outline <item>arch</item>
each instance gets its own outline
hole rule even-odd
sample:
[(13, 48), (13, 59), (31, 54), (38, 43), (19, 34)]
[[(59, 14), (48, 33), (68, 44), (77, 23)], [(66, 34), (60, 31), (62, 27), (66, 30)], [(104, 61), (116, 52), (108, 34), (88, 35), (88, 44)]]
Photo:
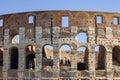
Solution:
[(19, 35), (14, 35), (14, 38), (13, 36), (11, 43), (12, 41), (12, 45), (13, 44), (19, 43)]
[(114, 68), (116, 66), (120, 66), (120, 46), (116, 46), (114, 48), (113, 46), (112, 54), (112, 58)]
[(53, 58), (53, 46), (52, 46), (48, 44), (47, 44), (43, 46), (43, 50), (42, 51), (43, 57), (47, 58), (50, 59), (48, 58)]
[(95, 49), (95, 57), (96, 61), (95, 59), (96, 63), (95, 61), (96, 70), (104, 70), (105, 68), (105, 61), (106, 55), (105, 57), (106, 53), (106, 48), (102, 45), (98, 45), (100, 46), (96, 46)]
[(68, 44), (64, 44), (62, 45), (61, 45), (59, 53), (60, 55), (60, 65), (63, 66), (71, 66), (71, 48)]
[(10, 69), (18, 69), (18, 53), (19, 55), (18, 48), (16, 47), (11, 47), (10, 50)]
[(35, 46), (34, 46), (30, 44), (31, 45), (27, 45), (25, 49), (26, 53), (26, 69), (34, 69), (35, 67), (35, 60), (36, 62), (35, 58), (35, 54), (36, 50), (35, 52)]
[(82, 11), (80, 13), (76, 13), (76, 17), (78, 18), (79, 17), (84, 17), (86, 19), (90, 19), (90, 16), (88, 12)]
[(83, 46), (82, 46), (78, 48), (77, 51), (78, 53), (76, 57), (77, 59), (77, 70), (87, 70), (88, 68), (88, 48), (87, 48)]
[(20, 40), (20, 37), (17, 30), (11, 30), (10, 33), (10, 42), (13, 44), (18, 44)]
[(42, 49), (42, 57), (43, 55), (42, 59), (43, 57), (43, 63), (42, 61), (43, 64), (41, 65), (46, 66), (53, 66), (53, 46), (52, 46), (48, 44), (47, 44), (43, 46)]
[(87, 34), (84, 32), (80, 32), (76, 37), (77, 41), (80, 42), (87, 43), (88, 42), (87, 38), (88, 38)]
[(31, 45), (27, 45), (25, 49), (26, 53), (29, 53), (27, 54), (31, 53), (35, 53), (36, 51), (35, 46), (34, 46), (30, 44)]

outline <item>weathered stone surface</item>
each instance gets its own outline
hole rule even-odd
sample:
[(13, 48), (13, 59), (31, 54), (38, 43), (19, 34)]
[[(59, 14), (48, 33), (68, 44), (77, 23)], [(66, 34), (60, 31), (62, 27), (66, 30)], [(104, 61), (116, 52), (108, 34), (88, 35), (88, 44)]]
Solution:
[[(118, 18), (118, 24), (114, 24), (113, 20), (114, 16), (119, 18), (120, 14), (118, 13), (99, 12), (81, 11), (38, 11), (34, 12), (28, 12), (12, 14), (0, 15), (0, 19), (3, 19), (3, 23), (4, 25), (0, 27), (0, 47), (4, 48), (3, 49), (2, 51), (3, 53), (3, 64), (2, 69), (0, 69), (3, 75), (2, 77), (4, 80), (11, 79), (17, 79), (19, 80), (28, 79), (53, 80), (51, 79), (57, 80), (57, 79), (61, 80), (64, 79), (73, 80), (84, 79), (89, 80), (106, 79), (110, 80), (111, 79), (120, 79), (119, 70), (120, 72), (120, 23), (119, 25), (120, 21)], [(10, 72), (11, 70), (11, 66), (12, 61), (11, 57), (13, 47), (18, 49), (18, 70), (12, 70), (15, 72)], [(26, 69), (27, 61), (27, 59), (26, 59), (29, 54), (33, 54), (35, 56), (34, 60), (35, 64), (35, 68), (34, 70), (30, 69)], [(87, 42), (78, 42), (76, 38), (77, 35), (82, 32), (86, 33), (87, 37)], [(44, 46), (48, 44), (52, 46), (53, 46), (53, 50), (48, 50), (47, 55), (47, 60), (43, 55), (43, 50)], [(69, 66), (62, 65), (62, 67), (60, 64), (60, 60), (65, 58), (63, 57), (67, 56), (71, 63)], [(62, 17), (63, 17), (65, 16), (69, 17), (68, 23), (69, 27), (63, 27), (62, 24)], [(70, 45), (71, 51), (61, 51), (60, 53), (60, 47), (65, 44)], [(15, 35), (19, 35), (19, 43), (15, 43), (15, 44), (12, 43), (12, 39)], [(84, 69), (82, 70), (77, 70), (78, 68), (78, 64), (80, 61), (85, 64), (84, 65)], [(85, 52), (80, 52), (76, 50), (80, 47), (84, 47), (86, 48)], [(102, 17), (101, 19), (102, 19), (101, 23), (97, 23), (97, 19), (96, 18), (98, 15)], [(29, 16), (33, 16), (34, 18), (32, 23), (29, 23)], [(52, 66), (43, 66), (48, 62), (53, 62)], [(96, 46), (100, 46), (98, 54), (95, 50)], [(31, 52), (27, 51), (29, 45)], [(18, 74), (18, 76), (15, 76), (14, 73)], [(52, 58), (52, 60), (48, 59), (48, 57)], [(8, 76), (11, 75), (13, 76)]]

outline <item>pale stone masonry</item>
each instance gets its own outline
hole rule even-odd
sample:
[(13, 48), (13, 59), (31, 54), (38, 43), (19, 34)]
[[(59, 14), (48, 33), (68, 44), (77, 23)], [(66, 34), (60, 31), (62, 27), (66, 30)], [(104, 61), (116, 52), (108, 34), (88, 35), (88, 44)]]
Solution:
[[(120, 80), (120, 25), (120, 14), (118, 13), (103, 12), (77, 11), (36, 11), (32, 12), (28, 12), (11, 14), (0, 15), (0, 54), (2, 54), (0, 61), (1, 62), (0, 67), (0, 80)], [(70, 62), (65, 62), (68, 58), (64, 57), (61, 53), (60, 55), (60, 49), (62, 45), (69, 45), (71, 49), (72, 50), (63, 55), (68, 55), (69, 53), (69, 57)], [(87, 42), (78, 42), (76, 38), (77, 35), (82, 32), (87, 35)], [(53, 48), (53, 54), (45, 53), (44, 46), (46, 45), (51, 45)], [(80, 47), (85, 47), (86, 49), (83, 56), (83, 53), (82, 55), (82, 60), (80, 57), (80, 53), (76, 50)], [(12, 43), (12, 39), (17, 35), (19, 35), (19, 43)], [(96, 59), (96, 55), (95, 48), (96, 46), (100, 46), (99, 51)], [(67, 18), (67, 22), (64, 23), (68, 25), (69, 26), (63, 26), (63, 17)], [(45, 56), (48, 54), (52, 56), (47, 57)], [(80, 63), (79, 61), (79, 57), (81, 61)]]

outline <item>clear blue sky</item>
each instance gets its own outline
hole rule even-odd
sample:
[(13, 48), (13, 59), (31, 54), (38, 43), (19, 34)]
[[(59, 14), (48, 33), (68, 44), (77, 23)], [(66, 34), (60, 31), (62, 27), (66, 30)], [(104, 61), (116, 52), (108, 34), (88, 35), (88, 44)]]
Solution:
[(4, 14), (13, 13), (23, 12), (30, 11), (48, 10), (77, 10), (92, 11), (97, 11), (112, 12), (120, 12), (120, 0), (1, 0), (0, 3), (0, 15)]

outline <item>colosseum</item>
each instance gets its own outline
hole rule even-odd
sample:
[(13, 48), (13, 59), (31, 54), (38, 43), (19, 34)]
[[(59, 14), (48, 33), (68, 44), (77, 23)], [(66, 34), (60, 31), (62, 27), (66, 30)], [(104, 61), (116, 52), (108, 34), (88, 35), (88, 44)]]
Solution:
[[(28, 12), (16, 13), (0, 15), (0, 80), (120, 80), (120, 23), (120, 13), (104, 12), (82, 11), (76, 11), (63, 10), (59, 11), (38, 11)], [(68, 46), (67, 50), (62, 50), (61, 47), (64, 46)], [(83, 33), (84, 35), (85, 33), (85, 41), (80, 40), (84, 37)], [(82, 33), (82, 38), (77, 37)], [(86, 49), (82, 51), (79, 48), (83, 47), (82, 48)], [(95, 50), (97, 46), (98, 50)]]

